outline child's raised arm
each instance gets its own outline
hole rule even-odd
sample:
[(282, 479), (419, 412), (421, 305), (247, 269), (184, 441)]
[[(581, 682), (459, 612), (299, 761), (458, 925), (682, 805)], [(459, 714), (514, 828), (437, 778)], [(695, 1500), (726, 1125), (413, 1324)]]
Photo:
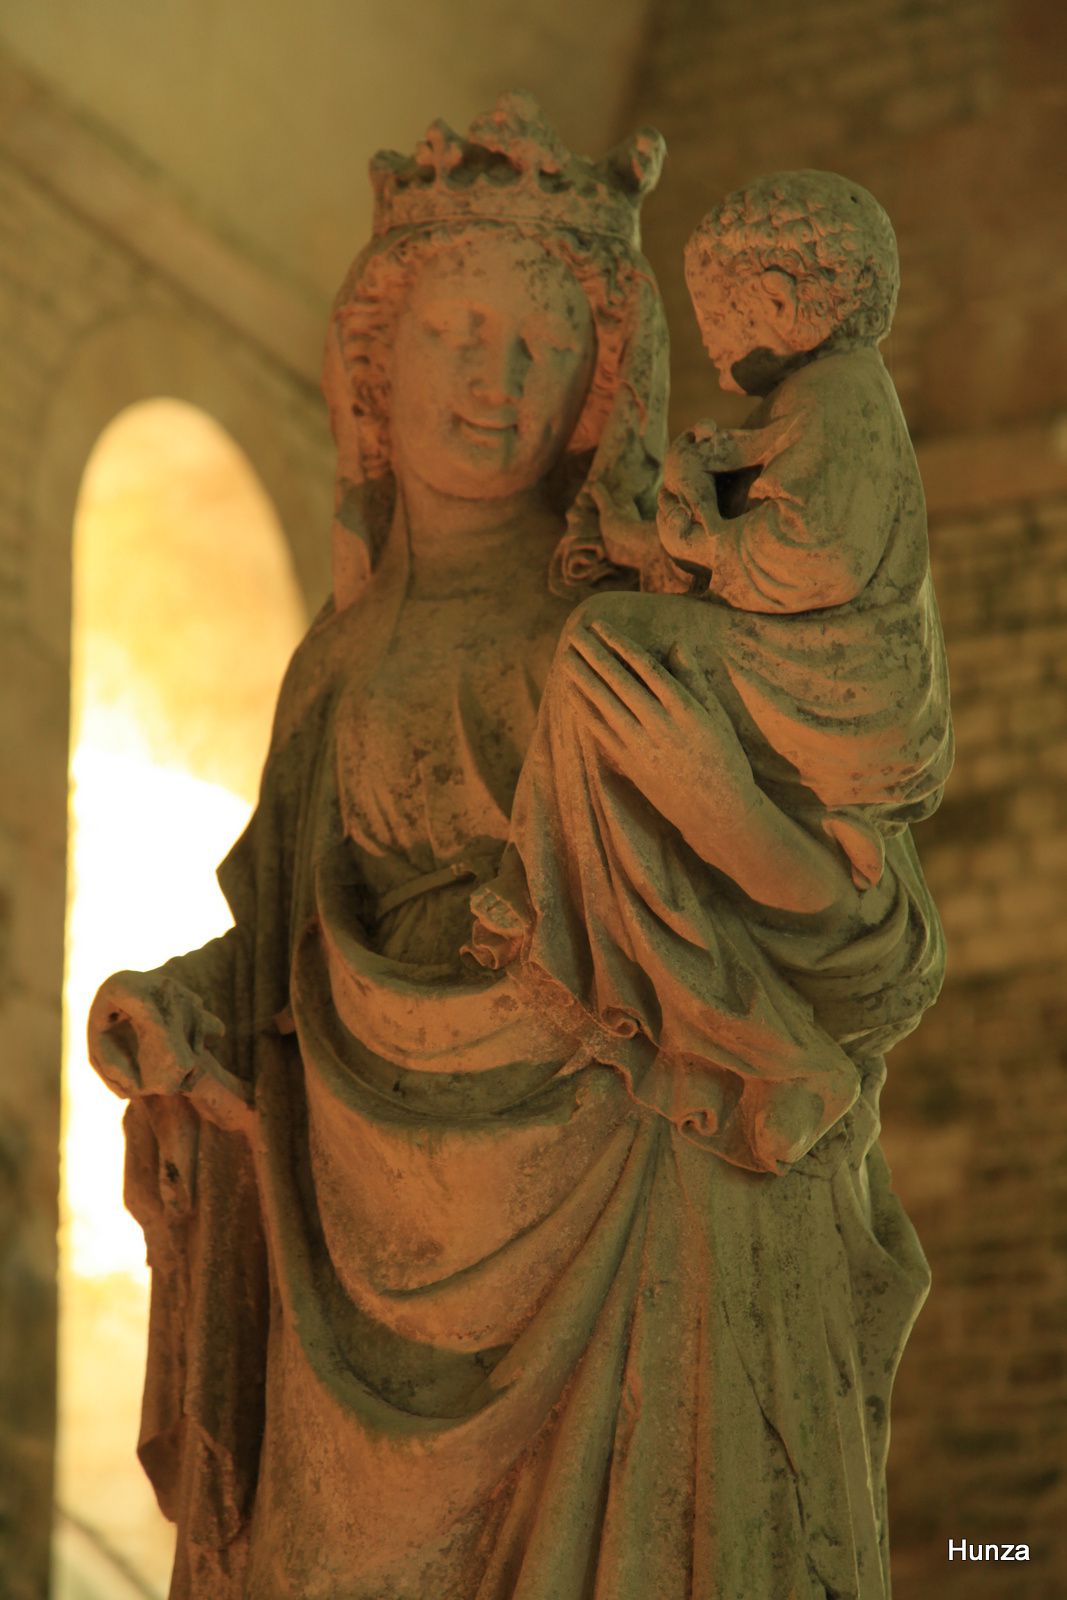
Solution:
[[(717, 467), (719, 430), (702, 442), (679, 440), (668, 456), (657, 525), (662, 546), (676, 562), (710, 571), (708, 590), (736, 608), (766, 613), (789, 613), (837, 606), (854, 599), (871, 577), (884, 550), (893, 511), (892, 454), (886, 451), (880, 428), (871, 427), (869, 407), (853, 403), (852, 383), (840, 368), (815, 380), (821, 393), (813, 393), (811, 376), (766, 429), (736, 431), (724, 437), (721, 457), (731, 465)], [(749, 507), (736, 517), (724, 517), (719, 510), (713, 473), (737, 469), (743, 464), (762, 468), (748, 490)]]
[(711, 419), (699, 422), (690, 427), (672, 447), (672, 451), (689, 444), (695, 447), (694, 452), (707, 472), (731, 472), (769, 463), (786, 449), (796, 434), (796, 418), (774, 419), (763, 427), (730, 429), (720, 427)]

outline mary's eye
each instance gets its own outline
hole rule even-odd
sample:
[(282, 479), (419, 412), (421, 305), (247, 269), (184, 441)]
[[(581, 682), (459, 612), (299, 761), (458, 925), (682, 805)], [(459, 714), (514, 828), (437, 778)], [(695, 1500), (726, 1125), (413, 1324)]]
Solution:
[(469, 317), (442, 313), (426, 315), (422, 319), (423, 330), (432, 338), (453, 346), (460, 346), (471, 341), (472, 331)]
[(573, 346), (573, 335), (565, 325), (559, 325), (549, 322), (532, 323), (524, 330), (523, 341), (533, 359), (555, 358), (569, 353)]
[(545, 340), (532, 341), (528, 341), (530, 352), (530, 360), (534, 363), (555, 368), (567, 360), (570, 354), (568, 346)]

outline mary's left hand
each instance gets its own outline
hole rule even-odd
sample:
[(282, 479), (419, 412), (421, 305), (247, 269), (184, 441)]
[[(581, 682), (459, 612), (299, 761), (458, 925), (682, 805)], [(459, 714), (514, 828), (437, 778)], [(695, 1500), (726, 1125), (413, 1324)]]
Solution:
[(668, 653), (666, 668), (603, 621), (592, 620), (572, 634), (562, 667), (588, 709), (590, 730), (608, 759), (705, 862), (726, 874), (754, 901), (791, 913), (819, 914), (835, 906), (852, 914), (856, 893), (841, 852), (814, 837), (762, 793), (731, 720), (713, 693), (697, 698), (684, 681), (694, 670), (677, 646)]
[(692, 666), (676, 646), (668, 655), (666, 667), (605, 622), (594, 619), (573, 635), (563, 669), (592, 712), (591, 730), (608, 759), (702, 855), (710, 831), (734, 824), (757, 803), (758, 794), (750, 765), (731, 722), (713, 695), (699, 701), (682, 679), (692, 677)]

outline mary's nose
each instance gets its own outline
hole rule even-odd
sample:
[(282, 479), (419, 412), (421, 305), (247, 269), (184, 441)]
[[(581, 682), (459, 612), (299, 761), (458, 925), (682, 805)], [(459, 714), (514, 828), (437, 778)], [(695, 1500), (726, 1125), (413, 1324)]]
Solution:
[(531, 353), (524, 340), (517, 336), (486, 337), (480, 343), (471, 381), (472, 392), (485, 403), (500, 407), (516, 403), (522, 396), (531, 361)]

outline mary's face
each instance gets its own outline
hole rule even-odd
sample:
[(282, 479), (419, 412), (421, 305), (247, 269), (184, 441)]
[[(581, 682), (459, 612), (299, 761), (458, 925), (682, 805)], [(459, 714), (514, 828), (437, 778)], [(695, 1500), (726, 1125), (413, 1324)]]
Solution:
[(412, 472), (440, 492), (472, 499), (502, 498), (532, 488), (545, 476), (563, 451), (580, 414), (594, 366), (596, 343), (591, 311), (582, 288), (564, 264), (535, 245), (487, 231), (442, 249), (422, 270), (397, 327), (392, 364), (392, 443), (397, 468)]

